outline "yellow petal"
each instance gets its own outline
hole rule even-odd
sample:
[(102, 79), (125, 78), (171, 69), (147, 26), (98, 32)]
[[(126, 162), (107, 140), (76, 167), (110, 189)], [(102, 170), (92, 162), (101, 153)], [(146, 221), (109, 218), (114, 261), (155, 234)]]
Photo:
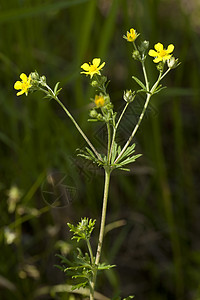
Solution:
[(21, 80), (26, 82), (27, 80), (27, 75), (23, 73), (20, 75), (20, 78), (23, 79)]
[(174, 48), (174, 45), (172, 44), (170, 44), (167, 49), (167, 51), (166, 49), (167, 53), (169, 53), (173, 52)]
[(161, 57), (157, 57), (152, 61), (156, 63), (157, 63), (163, 60), (162, 59)]
[(97, 69), (100, 64), (101, 59), (99, 58), (94, 58), (92, 61), (93, 64)]
[(159, 56), (158, 55), (158, 53), (154, 50), (150, 49), (152, 50), (149, 50), (148, 54), (153, 57)]
[(82, 72), (79, 73), (82, 74), (87, 74), (88, 76), (89, 72), (89, 71), (84, 72), (83, 70)]
[(86, 71), (89, 71), (90, 67), (88, 63), (83, 63), (85, 64), (81, 65), (81, 68)]
[(169, 55), (165, 55), (164, 59), (166, 60), (171, 59), (169, 58), (173, 55), (170, 54)]
[(22, 90), (18, 92), (17, 95), (18, 96), (22, 95), (22, 94), (26, 91)]
[(154, 48), (159, 52), (161, 52), (163, 49), (163, 45), (160, 43), (156, 43), (158, 44), (155, 44)]
[(22, 89), (22, 82), (18, 81), (16, 81), (14, 85), (14, 89), (18, 90), (21, 89)]
[(98, 68), (98, 69), (102, 69), (104, 67), (105, 63), (104, 61)]

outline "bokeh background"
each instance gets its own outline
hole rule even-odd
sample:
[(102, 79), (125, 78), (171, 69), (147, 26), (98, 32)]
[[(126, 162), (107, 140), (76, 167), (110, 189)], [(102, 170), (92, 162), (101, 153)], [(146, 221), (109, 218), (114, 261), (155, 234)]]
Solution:
[[(84, 147), (84, 141), (56, 102), (45, 100), (40, 92), (25, 96), (17, 97), (13, 85), (23, 71), (27, 74), (35, 70), (45, 77), (52, 88), (58, 80), (63, 90), (59, 96), (99, 150), (104, 151), (105, 132), (102, 125), (87, 122), (90, 98), (93, 94), (88, 79), (80, 74), (80, 65), (98, 56), (105, 62), (104, 73), (111, 80), (108, 89), (116, 109), (120, 110), (123, 105), (123, 90), (138, 88), (130, 76), (142, 76), (140, 64), (132, 59), (132, 46), (121, 37), (133, 26), (141, 35), (138, 39), (150, 41), (150, 48), (159, 41), (166, 46), (172, 42), (175, 46), (174, 54), (182, 63), (163, 80), (167, 88), (153, 98), (144, 120), (136, 137), (136, 152), (144, 154), (131, 168), (129, 173), (117, 172), (112, 175), (107, 221), (107, 228), (102, 259), (111, 264), (117, 264), (117, 268), (99, 275), (97, 290), (112, 300), (134, 294), (136, 300), (200, 300), (200, 225), (199, 202), (200, 114), (199, 88), (200, 68), (200, 0), (20, 0), (0, 0), (0, 192), (1, 196), (0, 203), (0, 295), (1, 300), (18, 299), (81, 299), (80, 295), (62, 291), (69, 291), (70, 279), (54, 266), (60, 261), (56, 253), (71, 257), (73, 245), (66, 223), (75, 223), (85, 216), (97, 219), (97, 226), (93, 236), (93, 247), (97, 240), (103, 188), (103, 172), (97, 170), (90, 164), (76, 157), (76, 149)], [(134, 102), (121, 127), (120, 138), (123, 145), (141, 110), (144, 99), (140, 98)], [(150, 56), (147, 63), (152, 83), (158, 74)], [(53, 189), (52, 182), (57, 185), (57, 189)], [(56, 198), (61, 195), (60, 202)]]

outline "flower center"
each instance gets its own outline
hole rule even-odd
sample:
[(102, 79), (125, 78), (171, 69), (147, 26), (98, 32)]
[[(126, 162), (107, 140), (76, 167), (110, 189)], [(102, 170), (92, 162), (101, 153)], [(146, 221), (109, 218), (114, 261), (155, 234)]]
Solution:
[(167, 55), (167, 54), (166, 50), (161, 50), (159, 53), (160, 56), (163, 57)]
[(97, 69), (97, 67), (93, 65), (91, 65), (90, 68), (90, 72), (95, 72)]

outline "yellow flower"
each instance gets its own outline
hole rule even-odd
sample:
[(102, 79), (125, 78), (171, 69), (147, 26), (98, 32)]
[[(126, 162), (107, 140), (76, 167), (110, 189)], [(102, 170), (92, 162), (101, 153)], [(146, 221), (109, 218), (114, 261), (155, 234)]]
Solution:
[(28, 94), (28, 89), (32, 86), (31, 83), (31, 76), (27, 77), (27, 75), (23, 73), (20, 76), (20, 77), (22, 81), (16, 81), (14, 85), (14, 88), (17, 90), (22, 90), (17, 93), (17, 96), (22, 95), (24, 92), (27, 96)]
[(150, 49), (148, 54), (153, 57), (155, 57), (155, 59), (153, 61), (156, 63), (163, 61), (164, 62), (169, 59), (173, 55), (169, 53), (172, 53), (174, 49), (174, 45), (172, 44), (171, 44), (166, 48), (168, 49), (164, 49), (163, 45), (160, 43), (156, 43), (158, 44), (155, 44), (154, 48), (156, 49), (154, 50)]
[(103, 107), (105, 103), (105, 100), (103, 96), (101, 95), (96, 95), (94, 101), (97, 107)]
[(91, 63), (87, 64), (89, 63), (84, 63), (81, 67), (84, 71), (80, 73), (83, 74), (81, 73), (88, 75), (92, 78), (94, 74), (96, 74), (100, 75), (100, 70), (104, 67), (105, 63), (104, 61), (100, 66), (101, 59), (99, 58), (94, 58), (92, 61), (92, 65)]
[(136, 30), (132, 28), (131, 28), (129, 33), (127, 30), (127, 34), (122, 37), (124, 38), (128, 41), (130, 42), (134, 42), (139, 35), (140, 34), (137, 34)]

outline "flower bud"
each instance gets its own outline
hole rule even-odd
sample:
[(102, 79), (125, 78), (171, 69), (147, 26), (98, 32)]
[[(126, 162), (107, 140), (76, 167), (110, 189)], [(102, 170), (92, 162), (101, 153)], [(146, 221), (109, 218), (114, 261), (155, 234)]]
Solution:
[(178, 63), (178, 59), (176, 59), (172, 56), (168, 61), (167, 59), (167, 64), (170, 69), (173, 69), (177, 67), (180, 63)]
[(149, 47), (149, 41), (145, 40), (146, 41), (142, 41), (140, 46), (139, 49), (142, 53), (145, 53), (146, 51)]
[(131, 90), (126, 90), (125, 92), (124, 90), (124, 94), (123, 97), (126, 102), (129, 103), (133, 101), (135, 97), (135, 91), (132, 92)]
[(42, 86), (46, 86), (46, 78), (43, 74), (43, 76), (41, 76), (39, 82)]
[(138, 50), (134, 50), (132, 54), (132, 57), (136, 60), (140, 60), (141, 59), (140, 52)]
[(103, 116), (99, 113), (97, 116), (98, 121), (99, 120), (103, 120)]
[(89, 114), (91, 116), (89, 117), (96, 118), (98, 114), (96, 110), (94, 109), (92, 109)]
[(36, 70), (35, 72), (31, 72), (31, 74), (30, 75), (32, 80), (37, 81), (38, 81), (40, 77), (39, 76), (38, 72)]
[(163, 71), (165, 63), (162, 61), (163, 62), (159, 62), (156, 67), (157, 67), (157, 69), (161, 74)]
[(91, 86), (94, 87), (98, 87), (99, 85), (99, 83), (95, 80), (94, 79), (91, 83)]

